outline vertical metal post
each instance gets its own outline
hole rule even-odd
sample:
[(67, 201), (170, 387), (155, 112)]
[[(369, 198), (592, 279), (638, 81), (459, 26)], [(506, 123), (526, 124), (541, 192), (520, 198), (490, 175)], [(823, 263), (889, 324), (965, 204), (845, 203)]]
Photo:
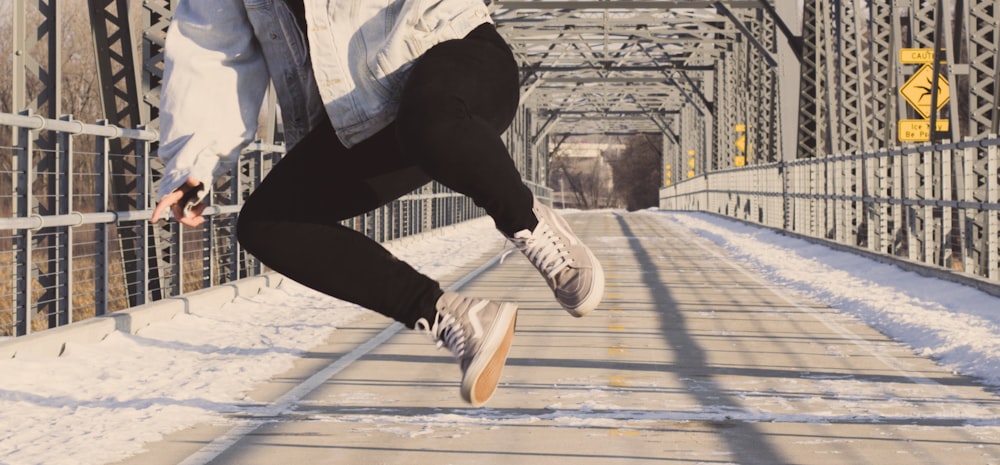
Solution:
[[(57, 271), (58, 287), (56, 294), (56, 309), (57, 317), (54, 322), (56, 326), (62, 326), (73, 322), (73, 308), (72, 304), (73, 296), (73, 226), (66, 226), (63, 237), (59, 242)], [(66, 215), (73, 211), (73, 195), (74, 191), (73, 180), (74, 152), (72, 136), (68, 133), (59, 133), (56, 141), (57, 171), (59, 179), (56, 195), (58, 206), (58, 214)], [(71, 115), (65, 115), (59, 118), (63, 121), (72, 121)]]
[(434, 201), (431, 197), (433, 193), (433, 186), (429, 183), (421, 188), (422, 193), (425, 197), (422, 202), (422, 213), (421, 211), (422, 219), (421, 232), (430, 231), (434, 226), (433, 218), (435, 213), (434, 205)]
[[(32, 300), (32, 280), (30, 274), (33, 268), (33, 234), (31, 230), (21, 228), (13, 236), (15, 280), (14, 298), (15, 324), (14, 332), (16, 336), (30, 334), (32, 330), (31, 323), (35, 315), (35, 309)], [(28, 217), (31, 213), (31, 201), (33, 189), (33, 175), (32, 161), (33, 143), (32, 132), (26, 128), (19, 128), (16, 130), (13, 173), (12, 179), (14, 196), (13, 213), (14, 217)], [(26, 111), (21, 114), (31, 114)]]
[(168, 295), (172, 296), (179, 295), (186, 291), (186, 274), (187, 264), (185, 259), (186, 255), (186, 244), (184, 236), (184, 227), (180, 223), (172, 222), (168, 222), (173, 240), (174, 248), (172, 252), (166, 252), (172, 261), (173, 277), (173, 287)]
[[(167, 31), (172, 15), (172, 8), (176, 0), (146, 0), (142, 2), (143, 12), (142, 52), (139, 94), (139, 109), (141, 121), (154, 128), (158, 127), (158, 105), (160, 98), (160, 85), (162, 80), (163, 50)], [(149, 284), (152, 288), (151, 296), (154, 300), (177, 294), (181, 287), (182, 276), (178, 274), (180, 255), (171, 254), (180, 248), (179, 228), (173, 227), (170, 222), (152, 225), (152, 235), (148, 260), (150, 273)], [(156, 194), (163, 169), (162, 162), (157, 158), (149, 158), (150, 191)]]
[[(891, 227), (886, 227), (886, 233), (888, 242), (887, 246), (889, 255), (899, 255), (901, 251), (901, 244), (902, 240), (901, 233), (904, 229), (902, 212), (904, 207), (901, 205), (895, 205), (890, 209)], [(887, 187), (887, 191), (891, 199), (902, 199), (902, 179), (904, 175), (902, 168), (902, 156), (898, 154), (894, 154), (886, 161), (887, 169), (891, 169), (892, 175), (891, 183)]]
[[(94, 264), (95, 282), (95, 315), (102, 315), (108, 312), (109, 272), (110, 255), (109, 244), (109, 228), (107, 224), (101, 223), (96, 226), (96, 255)], [(97, 190), (96, 194), (98, 199), (95, 211), (100, 212), (108, 211), (110, 200), (109, 178), (110, 156), (110, 147), (108, 138), (101, 136), (95, 137), (97, 158), (96, 181)], [(104, 119), (97, 124), (107, 124)]]
[(825, 221), (821, 232), (824, 238), (831, 239), (835, 239), (837, 230), (837, 202), (834, 197), (836, 193), (835, 181), (836, 177), (834, 163), (830, 161), (830, 153), (824, 153), (822, 162), (823, 166), (822, 175), (822, 180), (819, 185), (824, 199), (824, 217)]
[[(89, 15), (92, 27), (100, 86), (103, 115), (109, 125), (120, 127), (134, 128), (145, 122), (141, 116), (148, 113), (139, 98), (138, 81), (139, 68), (134, 57), (134, 45), (127, 0), (88, 0)], [(147, 227), (145, 223), (116, 224), (119, 247), (122, 259), (128, 306), (143, 304), (149, 279), (158, 280), (157, 267), (147, 272), (148, 261), (143, 258), (149, 253), (141, 250)], [(107, 141), (111, 152), (116, 155), (110, 159), (112, 208), (117, 211), (142, 210), (146, 200), (140, 198), (135, 185), (131, 184), (129, 175), (134, 175), (136, 180), (141, 180), (143, 176), (135, 141), (112, 138)]]
[[(1000, 280), (1000, 236), (1000, 212), (989, 209), (987, 226), (984, 236), (984, 253), (987, 263), (985, 277), (995, 281)], [(987, 148), (987, 171), (989, 175), (987, 179), (987, 202), (992, 205), (1000, 205), (1000, 170), (1000, 159), (1000, 150), (995, 144)], [(990, 138), (997, 138), (994, 133)]]
[(28, 44), (26, 43), (27, 33), (26, 8), (25, 0), (13, 0), (12, 42), (13, 47), (12, 104), (12, 110), (19, 111), (25, 108), (27, 102), (26, 91), (27, 76), (25, 67), (28, 57)]
[(158, 127), (158, 107), (160, 87), (162, 79), (163, 48), (168, 27), (172, 17), (173, 4), (178, 0), (146, 0), (142, 3), (143, 9), (143, 31), (142, 66), (140, 93), (142, 101), (148, 106), (140, 109), (142, 116), (142, 121), (154, 127)]
[(933, 262), (934, 238), (937, 228), (934, 221), (933, 208), (929, 201), (934, 198), (933, 193), (934, 180), (933, 173), (935, 156), (933, 152), (929, 153), (924, 153), (920, 161), (925, 177), (924, 183), (920, 187), (922, 194), (921, 196), (925, 203), (920, 209), (924, 224), (921, 234), (922, 245), (918, 259), (925, 262)]
[[(941, 266), (953, 268), (953, 249), (952, 245), (953, 235), (953, 209), (948, 206), (942, 206), (942, 217), (941, 232), (938, 259)], [(953, 183), (952, 168), (954, 165), (953, 149), (947, 149), (941, 153), (941, 186), (940, 184), (941, 199), (944, 205), (953, 198), (953, 192), (952, 187)]]
[[(218, 269), (216, 256), (218, 247), (216, 243), (217, 237), (216, 231), (221, 221), (214, 216), (209, 216), (206, 220), (205, 224), (200, 228), (202, 230), (200, 243), (201, 268), (200, 272), (202, 289), (209, 288), (214, 284)], [(205, 202), (209, 205), (215, 205), (216, 201), (215, 189), (211, 181), (204, 181), (209, 187), (209, 195), (205, 198)], [(177, 226), (183, 231), (184, 226)]]
[[(14, 52), (12, 85), (12, 109), (18, 111), (27, 109), (52, 119), (56, 118), (61, 112), (61, 32), (59, 11), (55, 0), (37, 0), (34, 4), (43, 19), (36, 30), (29, 33), (25, 0), (14, 0), (13, 9), (13, 46)], [(42, 86), (33, 102), (27, 100), (29, 72)], [(45, 40), (46, 54), (44, 60), (31, 56), (40, 40)]]
[(846, 243), (848, 235), (848, 220), (847, 216), (848, 208), (846, 198), (848, 191), (848, 177), (845, 168), (846, 163), (839, 158), (832, 162), (833, 169), (832, 184), (833, 189), (828, 193), (834, 197), (835, 231), (834, 239), (841, 243)]
[[(965, 235), (963, 239), (963, 256), (964, 270), (969, 273), (975, 274), (977, 271), (975, 248), (976, 239), (974, 234), (977, 230), (974, 226), (977, 216), (977, 211), (970, 208), (965, 208), (963, 218), (965, 225)], [(965, 189), (960, 191), (959, 199), (963, 202), (973, 202), (975, 198), (973, 186), (976, 186), (974, 169), (973, 165), (977, 158), (979, 149), (972, 147), (966, 147), (962, 153), (962, 163)]]
[[(231, 190), (229, 194), (231, 204), (241, 205), (243, 202), (243, 188), (246, 184), (246, 180), (253, 169), (252, 166), (259, 156), (255, 154), (247, 154), (241, 158), (232, 176)], [(240, 258), (240, 254), (241, 248), (238, 242), (236, 216), (229, 218), (230, 224), (227, 240), (229, 243), (229, 251), (228, 255), (230, 264), (228, 272), (225, 276), (219, 279), (223, 282), (230, 282), (241, 278), (242, 270), (242, 262)]]
[[(891, 242), (889, 245), (891, 255), (902, 255), (904, 246), (906, 242), (905, 234), (907, 229), (904, 223), (905, 217), (903, 213), (906, 208), (903, 204), (897, 204), (892, 207), (892, 228), (888, 229)], [(889, 160), (889, 165), (892, 171), (892, 184), (890, 187), (890, 198), (900, 200), (903, 198), (903, 187), (906, 174), (903, 169), (904, 164), (902, 159), (906, 156), (896, 152)]]
[[(917, 153), (909, 153), (904, 158), (905, 166), (904, 199), (909, 200), (916, 199), (918, 188), (915, 181), (917, 174), (917, 167), (923, 154)], [(919, 208), (911, 205), (905, 208), (908, 223), (907, 232), (907, 257), (912, 260), (918, 259), (918, 243), (920, 239), (918, 236), (918, 226), (915, 224), (920, 220), (914, 212)]]
[[(135, 298), (138, 306), (153, 301), (153, 296), (151, 290), (151, 268), (152, 258), (150, 252), (155, 250), (151, 242), (153, 225), (144, 221), (137, 226), (136, 269), (135, 275), (141, 285)], [(134, 141), (136, 160), (136, 189), (137, 207), (140, 211), (148, 209), (151, 205), (155, 205), (152, 189), (152, 182), (150, 174), (151, 141)], [(138, 129), (147, 129), (147, 125), (140, 125)]]
[(820, 186), (820, 174), (823, 167), (821, 163), (812, 162), (808, 165), (809, 173), (808, 185), (809, 201), (809, 210), (807, 215), (810, 220), (808, 234), (814, 237), (825, 237), (819, 233), (822, 227), (820, 223), (820, 213), (821, 211), (820, 204), (823, 200), (817, 196), (820, 194), (819, 184)]
[[(251, 180), (254, 186), (258, 185), (264, 178), (266, 172), (269, 172), (271, 166), (265, 171), (263, 154), (258, 154), (252, 168), (252, 178)], [(250, 256), (245, 250), (244, 253), (249, 263), (248, 268), (255, 274), (260, 274), (263, 270), (263, 266), (261, 262), (255, 258), (251, 260)], [(363, 233), (368, 234), (368, 228)], [(250, 192), (248, 187), (247, 194), (248, 196)]]

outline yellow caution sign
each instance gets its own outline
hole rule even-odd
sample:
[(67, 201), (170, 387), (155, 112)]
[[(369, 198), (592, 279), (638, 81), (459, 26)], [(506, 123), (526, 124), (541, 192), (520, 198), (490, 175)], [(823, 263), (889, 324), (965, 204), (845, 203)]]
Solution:
[(904, 48), (900, 50), (900, 55), (899, 59), (900, 63), (913, 65), (928, 64), (933, 63), (934, 57), (933, 49), (927, 48)]
[[(933, 81), (933, 67), (929, 64), (924, 64), (900, 89), (900, 93), (904, 98), (923, 118), (928, 119), (933, 109), (931, 100)], [(944, 77), (939, 75), (938, 82), (937, 110), (940, 110), (950, 100), (950, 87), (948, 82)]]
[(746, 144), (746, 136), (747, 135), (743, 134), (735, 141), (735, 145), (736, 147), (741, 153), (745, 154), (746, 152), (747, 145)]
[(734, 159), (734, 167), (742, 167), (746, 166), (748, 157), (749, 155), (750, 147), (747, 141), (747, 126), (744, 124), (736, 124), (734, 128), (736, 133), (738, 136), (734, 143), (735, 146), (738, 152)]
[[(902, 142), (927, 142), (931, 140), (930, 120), (901, 120), (898, 124), (898, 139)], [(950, 129), (950, 121), (946, 119), (936, 121), (937, 132), (948, 132)]]

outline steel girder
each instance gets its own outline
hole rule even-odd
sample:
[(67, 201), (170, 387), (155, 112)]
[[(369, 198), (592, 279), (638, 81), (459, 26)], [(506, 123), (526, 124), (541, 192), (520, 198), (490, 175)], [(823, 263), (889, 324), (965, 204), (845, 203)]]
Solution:
[(778, 39), (779, 30), (799, 50), (799, 43), (768, 1), (528, 1), (491, 1), (498, 29), (510, 44), (522, 70), (522, 104), (537, 123), (531, 143), (542, 143), (548, 135), (627, 134), (661, 133), (666, 183), (676, 183), (697, 175), (742, 164), (781, 160), (779, 112)]
[[(143, 128), (148, 119), (149, 108), (140, 104), (138, 68), (134, 55), (135, 40), (131, 30), (127, 0), (87, 0), (94, 39), (105, 122), (114, 126), (128, 128)], [(163, 297), (157, 292), (162, 286), (154, 247), (148, 247), (147, 237), (149, 225), (141, 224), (120, 225), (116, 228), (122, 262), (137, 264), (126, 270), (124, 278), (130, 307)], [(146, 186), (135, 181), (144, 178), (140, 172), (147, 167), (147, 160), (137, 153), (134, 141), (112, 139), (107, 142), (111, 153), (117, 154), (110, 159), (111, 171), (116, 175), (111, 177), (111, 205), (107, 206), (114, 211), (145, 210), (151, 203), (151, 196)], [(154, 235), (154, 243), (159, 239)]]
[[(1000, 0), (895, 0), (884, 2), (861, 0), (805, 0), (804, 39), (798, 158), (826, 157), (915, 145), (900, 141), (899, 121), (923, 119), (899, 95), (899, 89), (924, 63), (901, 63), (902, 49), (940, 50), (930, 64), (950, 85), (950, 101), (930, 114), (929, 128), (945, 118), (951, 123), (946, 131), (932, 131), (932, 142), (974, 140), (994, 137), (998, 130), (1000, 38), (997, 26), (1000, 15)], [(1000, 275), (1000, 215), (989, 209), (969, 210), (963, 213), (922, 201), (933, 199), (956, 200), (978, 204), (993, 204), (992, 187), (1000, 183), (1000, 176), (990, 150), (981, 147), (959, 157), (950, 151), (923, 151), (912, 156), (895, 159), (882, 158), (853, 163), (839, 162), (814, 172), (812, 182), (830, 192), (853, 198), (908, 196), (922, 202), (916, 206), (865, 203), (864, 208), (828, 209), (818, 218), (823, 235), (844, 242), (871, 246), (882, 252), (960, 269), (984, 276)], [(921, 98), (937, 99), (943, 90), (932, 84)], [(839, 185), (828, 185), (829, 179), (838, 179)], [(964, 244), (952, 238), (966, 238)]]
[[(714, 112), (711, 96), (706, 94), (705, 83), (720, 57), (738, 33), (731, 23), (715, 9), (716, 2), (682, 2), (678, 1), (638, 2), (625, 1), (603, 2), (496, 1), (492, 4), (498, 29), (510, 43), (522, 70), (523, 81), (522, 104), (544, 122), (548, 133), (619, 133), (663, 132), (658, 122), (674, 118), (684, 105), (692, 105), (706, 118)], [(741, 6), (757, 2), (722, 2)]]
[[(1000, 0), (966, 0), (968, 13), (965, 17), (965, 41), (961, 45), (967, 47), (969, 101), (967, 109), (959, 109), (960, 114), (969, 116), (967, 134), (972, 138), (996, 137), (1000, 129), (1000, 25)], [(1000, 211), (981, 211), (966, 220), (969, 229), (966, 233), (972, 240), (962, 246), (966, 249), (964, 266), (967, 271), (995, 278), (1000, 275)], [(964, 177), (957, 172), (955, 176), (965, 180), (963, 187), (974, 202), (995, 203), (1000, 201), (997, 191), (1000, 184), (1000, 166), (996, 150), (977, 149), (974, 161), (965, 161), (973, 166), (963, 166)]]
[[(12, 109), (21, 113), (54, 119), (61, 116), (62, 92), (62, 16), (55, 0), (30, 1), (14, 0), (12, 7), (13, 70), (11, 96)], [(45, 293), (32, 302), (31, 309), (26, 304), (29, 300), (26, 295), (34, 283), (18, 282), (13, 297), (16, 310), (15, 330), (18, 335), (32, 332), (32, 325), (45, 318), (51, 327), (68, 321), (69, 315), (65, 302), (59, 298), (70, 293), (70, 283), (59, 278), (61, 272), (72, 266), (66, 258), (72, 245), (72, 234), (63, 226), (45, 234), (33, 231), (18, 231), (12, 235), (16, 272), (28, 276), (30, 271)], [(14, 153), (12, 184), (14, 215), (48, 215), (69, 212), (71, 200), (64, 195), (71, 180), (59, 172), (71, 163), (67, 140), (43, 135), (27, 130), (17, 130), (12, 133)], [(34, 24), (29, 23), (29, 18), (39, 18)], [(26, 194), (18, 197), (18, 191)]]

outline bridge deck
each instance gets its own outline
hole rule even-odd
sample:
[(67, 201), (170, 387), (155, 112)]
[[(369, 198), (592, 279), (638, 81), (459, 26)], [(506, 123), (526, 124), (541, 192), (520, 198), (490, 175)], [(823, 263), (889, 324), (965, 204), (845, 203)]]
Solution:
[[(711, 243), (655, 215), (602, 212), (567, 216), (603, 262), (609, 282), (603, 306), (593, 314), (578, 320), (557, 309), (545, 284), (520, 256), (488, 269), (462, 288), (467, 293), (515, 300), (521, 305), (516, 338), (500, 390), (485, 409), (470, 408), (458, 398), (458, 369), (448, 353), (435, 350), (422, 334), (404, 330), (366, 352), (355, 350), (390, 324), (376, 315), (338, 331), (327, 347), (318, 347), (295, 370), (254, 392), (254, 399), (275, 399), (311, 376), (316, 388), (299, 388), (301, 395), (280, 399), (273, 415), (236, 419), (237, 427), (204, 426), (176, 434), (126, 463), (301, 464), (525, 463), (576, 464), (712, 463), (767, 464), (987, 464), (1000, 462), (1000, 399), (970, 378), (957, 376), (855, 320), (761, 281)], [(339, 360), (339, 365), (318, 376), (313, 374)]]

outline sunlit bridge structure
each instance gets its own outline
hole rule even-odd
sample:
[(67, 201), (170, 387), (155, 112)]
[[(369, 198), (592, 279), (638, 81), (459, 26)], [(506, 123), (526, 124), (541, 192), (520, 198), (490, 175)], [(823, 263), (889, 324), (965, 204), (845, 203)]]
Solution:
[[(605, 265), (608, 287), (596, 315), (573, 320), (551, 303), (551, 292), (524, 261), (502, 259), (504, 239), (474, 244), (459, 233), (489, 236), (480, 207), (434, 182), (344, 224), (400, 252), (437, 243), (444, 257), (419, 263), (429, 268), (452, 266), (438, 278), (447, 287), (520, 302), (517, 335), (499, 393), (488, 409), (474, 410), (452, 398), (455, 366), (417, 335), (372, 315), (325, 321), (311, 312), (325, 305), (348, 314), (339, 304), (316, 300), (243, 250), (236, 238), (236, 220), (243, 202), (286, 152), (276, 96), (268, 91), (256, 136), (233, 172), (214, 181), (203, 228), (149, 221), (163, 167), (157, 156), (164, 41), (179, 0), (7, 0), (0, 2), (0, 319), (0, 418), (15, 405), (60, 410), (68, 423), (86, 410), (127, 411), (163, 406), (210, 410), (223, 420), (156, 433), (146, 452), (124, 448), (113, 463), (256, 464), (295, 460), (304, 463), (739, 463), (743, 464), (996, 463), (1000, 456), (998, 319), (990, 303), (1000, 288), (1000, 0), (485, 0), (498, 30), (508, 41), (520, 70), (520, 105), (504, 140), (527, 185), (541, 202), (565, 204), (565, 187), (554, 181), (556, 154), (575, 141), (620, 147), (635, 137), (657, 153), (658, 203), (645, 211), (565, 209), (566, 217)], [(143, 391), (158, 383), (144, 379), (122, 389), (142, 398), (96, 392), (97, 386), (128, 371), (94, 367), (104, 378), (80, 382), (78, 397), (44, 390), (74, 380), (22, 381), (24, 367), (94, 353), (80, 365), (116, 358), (134, 348), (239, 357), (275, 351), (299, 357), (290, 371), (270, 374), (230, 401), (205, 398), (196, 388), (177, 395)], [(286, 341), (247, 348), (190, 332), (191, 341), (158, 339), (153, 325), (236, 322), (241, 312), (261, 318), (260, 306), (302, 306), (303, 321), (263, 322), (248, 331), (280, 328), (253, 343), (297, 330), (337, 325), (337, 333), (299, 348)], [(32, 449), (0, 427), (0, 463)], [(899, 270), (916, 273), (897, 280), (920, 288), (908, 294), (878, 278)], [(52, 449), (39, 448), (28, 460), (48, 464)], [(252, 8), (286, 0), (243, 1)]]

